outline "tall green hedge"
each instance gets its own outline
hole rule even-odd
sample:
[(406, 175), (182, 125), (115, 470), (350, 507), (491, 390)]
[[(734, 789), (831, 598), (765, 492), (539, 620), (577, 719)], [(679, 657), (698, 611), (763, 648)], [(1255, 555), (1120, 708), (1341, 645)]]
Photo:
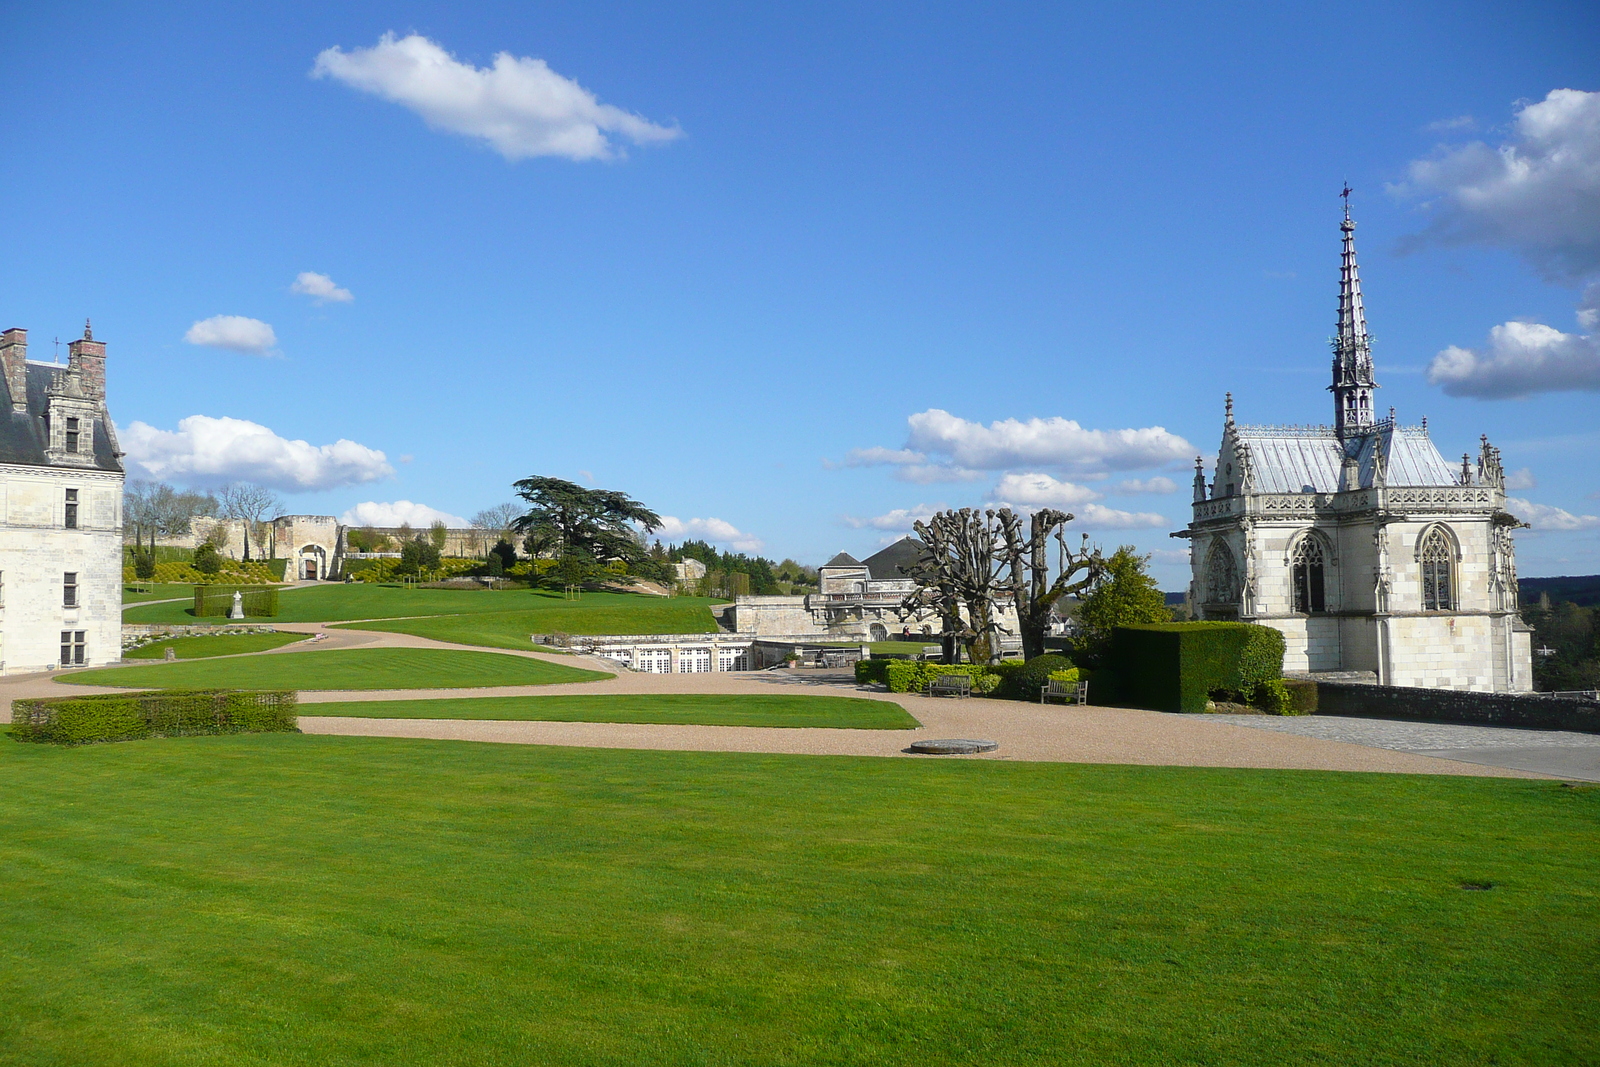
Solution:
[(78, 744), (157, 737), (257, 732), (297, 732), (296, 693), (289, 691), (169, 690), (18, 700), (13, 701), (11, 735), (14, 740), (64, 744)]
[(1108, 661), (1118, 680), (1122, 703), (1158, 710), (1196, 712), (1204, 710), (1211, 693), (1223, 692), (1248, 700), (1263, 683), (1281, 677), (1285, 644), (1282, 632), (1268, 626), (1228, 622), (1190, 622), (1119, 627), (1114, 629)]
[(193, 614), (198, 617), (227, 617), (232, 609), (234, 591), (240, 592), (244, 614), (248, 617), (270, 617), (278, 615), (278, 589), (270, 586), (231, 586), (196, 584), (193, 591)]

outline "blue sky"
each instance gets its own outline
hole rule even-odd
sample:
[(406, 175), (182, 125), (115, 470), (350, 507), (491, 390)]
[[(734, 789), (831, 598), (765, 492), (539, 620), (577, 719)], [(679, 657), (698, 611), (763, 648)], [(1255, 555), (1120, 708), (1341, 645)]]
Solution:
[(1064, 501), (1100, 541), (1155, 550), (1162, 584), (1179, 589), (1193, 455), (1216, 450), (1225, 389), (1246, 422), (1328, 422), (1327, 343), (1337, 306), (1339, 186), (1349, 180), (1383, 405), (1429, 425), (1446, 456), (1476, 450), (1480, 432), (1501, 447), (1535, 527), (1518, 540), (1523, 575), (1600, 572), (1600, 375), (1599, 304), (1600, 170), (1600, 11), (1592, 3), (1257, 5), (631, 5), (596, 4), (38, 5), (0, 15), (8, 43), (0, 310), (44, 360), (90, 316), (108, 348), (112, 412), (136, 468), (200, 486), (242, 477), (274, 484), (294, 511), (375, 516), (402, 500), (461, 517), (506, 500), (514, 478), (546, 473), (628, 492), (676, 521), (670, 531), (817, 563), (839, 549), (869, 553), (922, 506)]

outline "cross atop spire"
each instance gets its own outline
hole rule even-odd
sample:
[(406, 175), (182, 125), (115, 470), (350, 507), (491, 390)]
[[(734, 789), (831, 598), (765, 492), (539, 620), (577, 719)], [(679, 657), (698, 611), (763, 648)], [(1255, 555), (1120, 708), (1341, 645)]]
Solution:
[(1355, 225), (1350, 216), (1349, 196), (1352, 191), (1346, 182), (1340, 195), (1344, 202), (1344, 217), (1340, 227), (1343, 239), (1340, 292), (1336, 337), (1331, 341), (1334, 353), (1331, 390), (1335, 395), (1335, 426), (1340, 438), (1357, 433), (1373, 424), (1372, 391), (1377, 385), (1373, 378), (1370, 336), (1367, 329), (1353, 237)]

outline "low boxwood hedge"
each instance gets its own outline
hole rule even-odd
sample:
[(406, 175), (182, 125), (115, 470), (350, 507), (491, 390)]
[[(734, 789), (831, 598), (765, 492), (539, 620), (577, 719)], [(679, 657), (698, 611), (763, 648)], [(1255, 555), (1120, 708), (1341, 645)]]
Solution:
[[(1281, 630), (1255, 624), (1224, 622), (1188, 622), (1116, 627), (1113, 632), (1108, 664), (1117, 677), (1120, 701), (1134, 706), (1169, 711), (1202, 712), (1212, 694), (1230, 694), (1236, 699), (1252, 700), (1263, 683), (1281, 678), (1285, 643)], [(1275, 692), (1261, 698), (1285, 706), (1288, 698)]]
[(295, 692), (289, 691), (170, 690), (13, 700), (11, 734), (13, 740), (74, 745), (145, 738), (256, 732), (298, 732)]

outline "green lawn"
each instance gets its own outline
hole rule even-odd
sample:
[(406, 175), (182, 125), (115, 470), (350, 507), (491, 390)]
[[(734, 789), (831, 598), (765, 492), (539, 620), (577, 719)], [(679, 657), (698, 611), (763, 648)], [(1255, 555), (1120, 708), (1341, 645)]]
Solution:
[(310, 635), (301, 633), (247, 633), (203, 635), (167, 639), (124, 652), (123, 659), (164, 659), (167, 647), (173, 648), (178, 659), (194, 659), (264, 651), (309, 639)]
[[(499, 620), (495, 633), (521, 632), (520, 648), (528, 647), (528, 634), (560, 631), (575, 634), (633, 633), (714, 633), (717, 627), (707, 608), (718, 600), (688, 597), (667, 598), (625, 593), (586, 593), (580, 601), (567, 601), (557, 592), (521, 590), (443, 590), (409, 589), (391, 585), (331, 583), (280, 591), (280, 613), (272, 622), (315, 622), (366, 619), (393, 619), (407, 616), (518, 615), (517, 620)], [(124, 610), (125, 623), (196, 624), (190, 603), (172, 603), (131, 607)]]
[(1484, 1065), (1593, 1063), (1600, 1024), (1600, 791), (1532, 780), (569, 749), (407, 740), (259, 735), (135, 742), (74, 748), (0, 743), (0, 868), (6, 876), (6, 930), (0, 954), (0, 1062), (23, 1065), (251, 1065), (1058, 1064)]
[(301, 716), (345, 716), (395, 718), (566, 721), (782, 727), (828, 727), (870, 729), (915, 729), (920, 723), (896, 703), (868, 699), (817, 695), (721, 695), (699, 694), (644, 695), (601, 695), (463, 698), (430, 700), (372, 701), (302, 704), (299, 709)]
[(188, 598), (192, 604), (193, 585), (185, 583), (137, 583), (137, 587), (130, 583), (123, 586), (122, 601), (125, 605), (140, 603), (147, 601), (177, 598)]
[(56, 676), (63, 683), (138, 688), (226, 688), (284, 690), (318, 689), (349, 690), (476, 687), (510, 685), (537, 685), (605, 679), (614, 675), (522, 657), (458, 650), (385, 648), (294, 652), (275, 656), (189, 662), (76, 671)]

